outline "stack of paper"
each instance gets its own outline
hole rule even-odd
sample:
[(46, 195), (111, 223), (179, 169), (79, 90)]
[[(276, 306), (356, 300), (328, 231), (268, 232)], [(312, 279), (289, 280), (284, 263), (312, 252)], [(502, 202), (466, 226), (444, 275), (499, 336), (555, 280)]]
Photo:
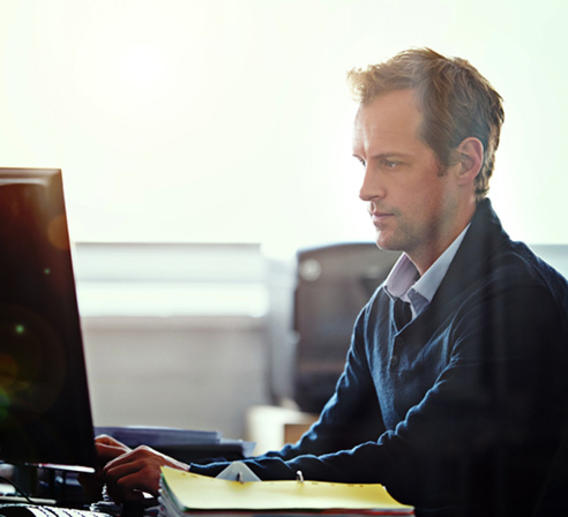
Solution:
[(107, 434), (120, 441), (130, 447), (136, 447), (139, 445), (147, 445), (151, 447), (177, 446), (205, 444), (218, 444), (221, 440), (221, 433), (214, 431), (191, 430), (166, 427), (142, 426), (116, 426), (110, 427), (95, 427), (95, 434)]
[(193, 514), (228, 515), (233, 513), (263, 515), (307, 515), (312, 516), (316, 514), (337, 515), (414, 515), (412, 507), (400, 504), (390, 496), (381, 484), (352, 484), (304, 481), (285, 481), (243, 482), (222, 480), (164, 467), (162, 470), (160, 495), (161, 513), (163, 517), (186, 517)]

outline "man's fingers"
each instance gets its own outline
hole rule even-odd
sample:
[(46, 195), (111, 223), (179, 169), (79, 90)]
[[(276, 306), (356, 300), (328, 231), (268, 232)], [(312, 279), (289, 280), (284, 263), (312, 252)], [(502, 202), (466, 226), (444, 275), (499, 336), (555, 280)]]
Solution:
[[(182, 470), (188, 470), (187, 465), (145, 446), (140, 446), (108, 461), (102, 471), (103, 478), (111, 492), (111, 496), (116, 499), (137, 497), (129, 492), (135, 490), (147, 492), (157, 495), (159, 486), (160, 468), (165, 465)], [(118, 448), (111, 445), (97, 444), (101, 449), (108, 448), (110, 453)]]
[(122, 486), (128, 478), (128, 484), (127, 489), (131, 489), (135, 488), (145, 490), (148, 486), (156, 489), (159, 482), (159, 463), (160, 456), (150, 448), (142, 446), (135, 449), (127, 453), (108, 462), (103, 471), (104, 478), (108, 483)]
[(96, 443), (97, 456), (102, 463), (106, 463), (125, 454), (126, 453), (131, 452), (129, 448), (120, 447), (115, 445), (109, 445), (102, 443)]
[[(144, 446), (140, 446), (133, 450), (129, 449), (125, 451), (119, 455), (115, 455), (112, 459), (109, 460), (104, 469), (106, 471), (118, 465), (129, 463), (142, 459), (153, 456), (153, 450), (149, 448)], [(101, 447), (108, 447), (109, 454), (112, 454), (112, 452), (118, 450), (115, 447), (102, 445)]]
[(100, 435), (95, 438), (95, 444), (99, 461), (103, 465), (112, 460), (122, 455), (131, 451), (129, 447), (119, 441), (108, 435)]
[[(134, 491), (141, 491), (150, 493), (155, 496), (157, 496), (159, 491), (159, 476), (158, 471), (151, 466), (143, 463), (137, 463), (134, 469), (134, 464), (129, 464), (133, 468), (127, 472), (123, 472), (116, 480), (115, 485), (120, 488), (118, 489), (126, 495)], [(113, 469), (112, 476), (117, 474), (116, 469)]]
[[(111, 468), (119, 464), (142, 460), (149, 464), (153, 464), (158, 466), (163, 465), (167, 465), (176, 468), (180, 468), (183, 470), (188, 470), (186, 465), (157, 451), (147, 446), (142, 445), (123, 454), (114, 458), (106, 464), (105, 469)], [(109, 447), (110, 454), (115, 449), (111, 446), (100, 446), (103, 447)]]
[(104, 434), (95, 437), (95, 443), (97, 444), (112, 445), (117, 447), (121, 447), (124, 449), (130, 449), (126, 445), (112, 437), (112, 436)]
[(123, 461), (106, 466), (103, 471), (104, 478), (106, 482), (116, 483), (122, 478), (126, 476), (140, 471), (144, 469), (145, 463), (142, 459), (132, 459), (129, 461)]

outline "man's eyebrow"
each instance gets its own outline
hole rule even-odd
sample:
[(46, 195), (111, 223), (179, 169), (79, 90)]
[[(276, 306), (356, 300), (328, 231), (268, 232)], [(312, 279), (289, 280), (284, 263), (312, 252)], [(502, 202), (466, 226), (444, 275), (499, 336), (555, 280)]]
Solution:
[(411, 154), (395, 151), (391, 152), (383, 152), (371, 155), (368, 159), (375, 159), (396, 158), (402, 158), (407, 159), (411, 157), (412, 156)]

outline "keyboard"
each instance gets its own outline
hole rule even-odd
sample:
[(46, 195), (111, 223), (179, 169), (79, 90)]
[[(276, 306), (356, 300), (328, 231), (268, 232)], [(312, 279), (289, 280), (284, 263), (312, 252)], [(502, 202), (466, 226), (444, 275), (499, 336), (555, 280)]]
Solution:
[(25, 504), (2, 504), (0, 507), (0, 516), (9, 517), (113, 517), (109, 514), (95, 511), (77, 509), (63, 508), (52, 506)]

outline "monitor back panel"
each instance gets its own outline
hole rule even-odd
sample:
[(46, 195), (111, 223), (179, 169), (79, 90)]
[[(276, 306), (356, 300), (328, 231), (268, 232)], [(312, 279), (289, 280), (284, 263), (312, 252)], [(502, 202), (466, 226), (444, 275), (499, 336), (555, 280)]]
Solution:
[(60, 170), (0, 169), (0, 459), (12, 463), (27, 462), (95, 466), (92, 423), (82, 342), (69, 242)]

